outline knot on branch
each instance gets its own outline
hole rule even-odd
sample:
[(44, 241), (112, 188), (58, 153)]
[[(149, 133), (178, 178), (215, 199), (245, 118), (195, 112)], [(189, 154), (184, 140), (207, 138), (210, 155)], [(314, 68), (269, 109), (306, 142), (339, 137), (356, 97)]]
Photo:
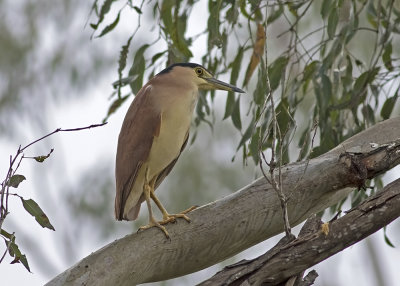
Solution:
[(340, 155), (339, 160), (340, 162), (344, 164), (348, 171), (349, 177), (349, 181), (353, 184), (359, 188), (364, 188), (365, 184), (365, 181), (368, 177), (368, 171), (366, 166), (363, 161), (360, 157), (360, 154), (350, 153), (346, 152), (346, 153)]

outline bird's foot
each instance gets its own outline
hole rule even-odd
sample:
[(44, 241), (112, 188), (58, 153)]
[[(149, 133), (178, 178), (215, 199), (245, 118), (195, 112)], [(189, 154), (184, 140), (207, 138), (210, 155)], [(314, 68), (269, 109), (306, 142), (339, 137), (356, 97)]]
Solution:
[(138, 232), (141, 231), (154, 227), (158, 227), (165, 235), (167, 239), (170, 239), (169, 234), (165, 227), (162, 224), (161, 226), (161, 222), (157, 222), (155, 219), (151, 219), (149, 223), (149, 224), (146, 225), (139, 228), (138, 231)]
[(192, 206), (192, 207), (177, 214), (169, 214), (167, 213), (163, 214), (163, 220), (159, 222), (162, 225), (172, 222), (176, 222), (176, 218), (182, 218), (186, 220), (187, 222), (191, 222), (190, 218), (186, 215), (189, 212), (198, 207), (196, 206)]

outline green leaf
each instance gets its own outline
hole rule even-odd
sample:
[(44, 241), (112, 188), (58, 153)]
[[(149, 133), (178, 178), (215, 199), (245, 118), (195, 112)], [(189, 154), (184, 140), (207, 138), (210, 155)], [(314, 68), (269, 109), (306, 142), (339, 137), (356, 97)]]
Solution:
[(27, 200), (21, 198), (22, 203), (25, 210), (33, 216), (34, 216), (36, 221), (44, 228), (48, 228), (54, 231), (55, 230), (53, 226), (51, 224), (47, 216), (46, 215), (35, 201), (31, 199)]
[(367, 105), (363, 106), (361, 110), (364, 117), (369, 123), (375, 124), (375, 119), (374, 112), (372, 108), (368, 103)]
[(135, 95), (138, 93), (141, 88), (143, 84), (143, 80), (145, 68), (145, 62), (144, 53), (149, 46), (150, 45), (146, 44), (142, 46), (136, 51), (134, 58), (133, 63), (129, 71), (129, 76), (137, 76), (130, 84), (132, 91)]
[(242, 126), (241, 124), (240, 111), (240, 96), (237, 97), (234, 108), (231, 116), (232, 120), (233, 123), (235, 127), (239, 130), (241, 130)]
[(393, 248), (395, 248), (394, 244), (391, 242), (386, 233), (387, 228), (386, 225), (383, 229), (384, 237), (384, 241), (385, 239), (386, 244)]
[(379, 67), (377, 67), (375, 68), (367, 71), (361, 74), (357, 79), (354, 84), (353, 90), (353, 94), (358, 95), (366, 88), (366, 86), (374, 80), (376, 75), (379, 71)]
[(54, 150), (55, 149), (51, 149), (49, 153), (47, 155), (43, 155), (34, 157), (34, 158), (36, 161), (41, 163), (44, 162), (45, 159), (49, 158), (51, 154)]
[(235, 96), (233, 92), (228, 92), (228, 94), (225, 107), (225, 113), (223, 119), (223, 120), (227, 118), (232, 115), (235, 105)]
[(137, 6), (133, 6), (133, 8), (138, 14), (142, 14), (142, 13), (141, 9)]
[(166, 50), (167, 51), (160, 52), (154, 55), (151, 60), (151, 65), (152, 65), (163, 55), (168, 51)]
[(12, 240), (6, 241), (7, 247), (8, 247), (10, 256), (14, 257), (14, 259), (11, 263), (11, 264), (20, 263), (20, 261), (29, 272), (30, 272), (30, 268), (27, 260), (25, 255), (23, 255), (19, 249), (18, 245), (15, 242), (15, 235)]
[(100, 10), (100, 13), (99, 18), (96, 24), (90, 24), (91, 27), (95, 30), (97, 29), (100, 24), (101, 24), (104, 19), (105, 15), (109, 12), (112, 4), (112, 3), (117, 0), (105, 0)]
[(14, 188), (18, 188), (19, 184), (24, 180), (26, 180), (25, 176), (17, 174), (11, 177), (7, 183), (7, 186), (14, 187)]
[(107, 115), (105, 119), (105, 120), (108, 119), (111, 114), (115, 113), (118, 109), (126, 100), (132, 94), (128, 94), (124, 96), (119, 98), (116, 98), (112, 104), (110, 106), (108, 110)]
[(222, 47), (221, 36), (219, 29), (220, 27), (220, 21), (219, 14), (221, 10), (221, 6), (222, 2), (221, 0), (216, 0), (218, 1), (209, 1), (209, 17), (207, 22), (208, 38), (208, 50), (211, 51), (211, 49), (215, 46), (219, 48)]
[(325, 0), (322, 2), (321, 9), (320, 13), (323, 19), (324, 19), (328, 16), (330, 11), (331, 11), (332, 1), (333, 0)]
[(134, 34), (132, 34), (129, 38), (126, 44), (122, 46), (118, 62), (118, 72), (119, 78), (121, 81), (122, 77), (122, 72), (126, 66), (127, 55), (128, 55), (130, 44)]
[(233, 25), (236, 24), (239, 14), (238, 8), (236, 7), (237, 3), (236, 1), (233, 1), (230, 8), (227, 11), (225, 17), (226, 20)]
[(267, 20), (267, 24), (271, 24), (272, 23), (276, 20), (283, 14), (284, 10), (284, 6), (281, 4), (280, 4), (278, 9), (274, 9), (272, 6), (272, 11), (267, 15), (269, 15)]
[(0, 234), (10, 240), (11, 240), (11, 239), (13, 235), (4, 230), (5, 229), (0, 229)]
[[(231, 72), (230, 83), (234, 85), (236, 84), (240, 69), (244, 51), (243, 47), (240, 47), (236, 56), (229, 66), (231, 68)], [(225, 119), (232, 115), (233, 110), (234, 112), (235, 101), (235, 97), (233, 92), (228, 92), (228, 95), (225, 107), (225, 113), (223, 119)]]
[(254, 131), (255, 125), (255, 124), (254, 120), (252, 120), (249, 125), (248, 127), (244, 133), (238, 145), (237, 150), (239, 150), (239, 148), (245, 144), (247, 140), (249, 140), (252, 136)]
[(19, 259), (20, 261), (29, 272), (31, 272), (30, 269), (26, 256), (26, 254), (25, 256), (24, 254), (20, 256)]
[[(250, 155), (251, 155), (256, 165), (258, 164), (260, 158), (259, 151), (259, 142), (260, 132), (261, 128), (259, 126), (256, 130), (256, 132), (252, 135), (249, 146)], [(261, 145), (260, 148), (262, 147)]]
[(331, 40), (335, 35), (335, 33), (339, 18), (337, 9), (335, 8), (333, 9), (332, 9), (329, 15), (327, 29), (328, 36)]
[(320, 63), (319, 61), (315, 60), (310, 63), (304, 68), (303, 79), (303, 93), (306, 93), (310, 80), (314, 77), (316, 71)]
[(386, 119), (390, 118), (391, 112), (392, 114), (393, 109), (398, 97), (398, 96), (397, 92), (394, 96), (388, 98), (383, 105), (380, 115), (381, 115), (382, 119)]
[(175, 45), (184, 56), (186, 61), (192, 57), (193, 57), (193, 55), (189, 48), (189, 45), (191, 41), (185, 39), (185, 35), (187, 19), (187, 15), (184, 13), (179, 17), (175, 24), (175, 28), (176, 30), (175, 35), (176, 36), (171, 39), (173, 40)]
[(292, 124), (292, 119), (289, 113), (288, 106), (288, 102), (286, 98), (283, 98), (276, 108), (277, 117), (278, 125), (282, 134), (286, 133), (290, 127), (291, 122)]
[(261, 68), (258, 69), (258, 78), (256, 88), (253, 94), (253, 99), (256, 104), (259, 105), (263, 104), (264, 99), (266, 98), (267, 92), (266, 72), (265, 66), (264, 62), (261, 62)]
[(105, 27), (97, 38), (99, 38), (103, 36), (113, 30), (117, 25), (119, 21), (120, 17), (120, 12), (119, 12), (115, 20), (109, 25)]
[(288, 63), (288, 57), (284, 56), (282, 56), (278, 58), (269, 66), (268, 70), (269, 74), (270, 86), (272, 91), (276, 89), (279, 85), (281, 79), (284, 75), (285, 69)]
[(387, 43), (384, 49), (384, 53), (382, 55), (382, 59), (385, 66), (389, 71), (392, 71), (393, 69), (392, 61), (391, 57), (392, 53), (392, 46), (391, 41)]
[(172, 12), (173, 7), (175, 3), (175, 1), (173, 0), (164, 0), (162, 3), (160, 12), (162, 21), (163, 21), (164, 27), (167, 33), (171, 35), (173, 32)]

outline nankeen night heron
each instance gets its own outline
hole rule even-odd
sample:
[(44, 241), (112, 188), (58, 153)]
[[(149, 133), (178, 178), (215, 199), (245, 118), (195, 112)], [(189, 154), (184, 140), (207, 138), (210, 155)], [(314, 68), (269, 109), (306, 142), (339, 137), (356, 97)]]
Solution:
[[(162, 71), (146, 83), (137, 94), (127, 112), (119, 136), (116, 160), (116, 168), (115, 173), (116, 181), (115, 215), (117, 220), (135, 220), (138, 216), (142, 201), (146, 201), (149, 213), (149, 224), (140, 228), (141, 230), (156, 226), (161, 229), (169, 238), (167, 230), (163, 225), (174, 221), (179, 217), (191, 222), (186, 214), (191, 208), (178, 214), (169, 214), (155, 195), (155, 190), (170, 172), (187, 144), (193, 111), (198, 97), (198, 90), (223, 90), (244, 93), (241, 89), (213, 78), (211, 74), (202, 65), (191, 63), (178, 63), (170, 66)], [(158, 222), (153, 215), (150, 198), (151, 198), (163, 214), (163, 220)]]

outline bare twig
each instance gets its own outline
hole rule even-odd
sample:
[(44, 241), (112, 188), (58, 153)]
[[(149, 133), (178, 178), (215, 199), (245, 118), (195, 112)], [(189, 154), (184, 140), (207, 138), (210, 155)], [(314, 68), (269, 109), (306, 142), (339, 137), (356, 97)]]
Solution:
[[(93, 124), (89, 126), (77, 128), (66, 129), (58, 128), (52, 132), (38, 139), (37, 139), (23, 147), (19, 146), (14, 156), (10, 155), (9, 164), (9, 168), (5, 177), (1, 184), (0, 197), (0, 231), (2, 228), (2, 226), (6, 218), (9, 213), (8, 206), (8, 200), (10, 195), (20, 196), (16, 194), (11, 194), (9, 191), (11, 178), (15, 175), (21, 163), (24, 158), (36, 158), (34, 157), (25, 157), (23, 154), (24, 150), (36, 143), (56, 133), (61, 132), (66, 132), (79, 131), (88, 129), (102, 126), (108, 123), (107, 122), (100, 124)], [(1, 258), (0, 263), (2, 262), (9, 249), (10, 245), (9, 243), (5, 252)], [(46, 158), (52, 153), (53, 149), (51, 149), (50, 153), (44, 158)]]
[(104, 126), (107, 122), (99, 124), (93, 124), (89, 126), (78, 128), (66, 129), (58, 128), (54, 131), (32, 142), (27, 145), (21, 149), (20, 148), (20, 153), (30, 146), (46, 138), (58, 132), (64, 132), (79, 131), (93, 128), (98, 127)]
[[(267, 140), (268, 136), (263, 136), (262, 131), (262, 126), (260, 129), (260, 133), (258, 145), (260, 155), (260, 159), (259, 163), (262, 174), (271, 185), (278, 195), (281, 205), (285, 232), (287, 237), (291, 237), (291, 229), (288, 216), (287, 205), (287, 198), (282, 189), (282, 176), (281, 172), (282, 156), (282, 141), (281, 131), (279, 128), (277, 120), (277, 115), (275, 109), (275, 104), (271, 88), (268, 71), (268, 54), (267, 41), (265, 47), (265, 65), (266, 73), (267, 93), (262, 107), (261, 126), (265, 120), (266, 112), (266, 107), (270, 102), (272, 115), (272, 135), (271, 158), (270, 162), (268, 162), (263, 151), (263, 147), (265, 140)], [(268, 178), (263, 166), (264, 162), (269, 168), (269, 172), (270, 176)], [(267, 39), (267, 22), (265, 19), (265, 39)], [(279, 150), (279, 162), (276, 162), (276, 154)], [(278, 181), (276, 178), (275, 171), (278, 166)], [(268, 17), (268, 7), (266, 7), (266, 20)], [(269, 135), (267, 131), (265, 135)]]

